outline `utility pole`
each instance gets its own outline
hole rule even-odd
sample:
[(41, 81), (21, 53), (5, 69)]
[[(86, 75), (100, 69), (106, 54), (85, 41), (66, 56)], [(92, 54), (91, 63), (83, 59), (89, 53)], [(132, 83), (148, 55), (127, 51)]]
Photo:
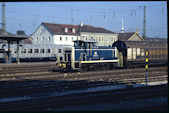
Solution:
[(2, 34), (5, 34), (6, 32), (6, 28), (5, 15), (5, 2), (2, 2)]
[(145, 41), (146, 37), (146, 6), (144, 6), (144, 19), (143, 24), (144, 22), (143, 27), (143, 37)]
[(148, 53), (149, 55), (148, 50), (148, 42), (146, 36), (146, 6), (144, 6), (144, 19), (143, 24), (144, 22), (143, 27), (143, 37), (145, 41), (145, 46), (146, 50), (145, 48), (146, 52), (145, 53), (146, 55), (145, 60), (146, 58), (145, 62), (146, 60), (146, 67), (145, 65), (146, 70), (145, 77), (146, 85), (148, 85)]

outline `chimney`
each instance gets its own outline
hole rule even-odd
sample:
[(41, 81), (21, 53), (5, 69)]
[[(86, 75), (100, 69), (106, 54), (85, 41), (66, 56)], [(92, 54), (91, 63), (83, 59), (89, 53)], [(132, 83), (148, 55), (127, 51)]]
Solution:
[(72, 33), (75, 33), (75, 28), (72, 28)]
[(124, 33), (125, 28), (124, 30), (123, 19), (123, 17), (122, 20), (122, 24), (121, 33)]
[(67, 28), (64, 29), (66, 34), (68, 32), (68, 28)]
[(80, 21), (80, 26), (83, 27), (83, 23), (81, 22)]

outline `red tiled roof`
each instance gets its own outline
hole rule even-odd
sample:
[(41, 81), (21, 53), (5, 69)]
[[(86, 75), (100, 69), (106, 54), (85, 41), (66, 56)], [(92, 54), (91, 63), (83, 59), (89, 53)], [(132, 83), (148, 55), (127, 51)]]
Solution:
[(131, 36), (135, 34), (135, 32), (131, 32), (129, 33), (118, 33), (118, 40), (123, 41), (124, 41), (128, 40)]
[(85, 26), (81, 27), (81, 32), (87, 32), (100, 33), (110, 33), (115, 34), (115, 33), (106, 29), (98, 27), (94, 27), (89, 25), (83, 25)]
[[(74, 25), (59, 24), (49, 23), (41, 23), (44, 24), (53, 34), (57, 34), (64, 35), (62, 34), (67, 35), (77, 35), (78, 26)], [(65, 32), (65, 28), (68, 28), (68, 32), (66, 34)], [(72, 28), (75, 28), (75, 33), (72, 32)]]
[[(87, 32), (102, 33), (113, 33), (114, 35), (114, 32), (107, 30), (103, 28), (95, 27), (88, 25), (83, 25), (83, 27), (80, 27), (80, 25), (76, 25), (62, 24), (48, 23), (41, 23), (43, 24), (54, 34), (69, 35), (78, 35), (79, 32)], [(66, 34), (65, 32), (65, 28), (68, 28), (68, 32)], [(72, 28), (75, 28), (75, 33), (72, 32)]]

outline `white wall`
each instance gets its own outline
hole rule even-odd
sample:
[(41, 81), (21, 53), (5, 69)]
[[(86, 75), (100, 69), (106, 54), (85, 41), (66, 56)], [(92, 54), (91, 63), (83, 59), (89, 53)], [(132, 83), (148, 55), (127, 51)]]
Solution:
[[(73, 46), (74, 45), (73, 41), (73, 40), (76, 40), (77, 40), (77, 37), (79, 36), (71, 35), (54, 35), (54, 44), (63, 45), (69, 45)], [(61, 36), (62, 38), (60, 41)], [(74, 39), (72, 40), (72, 37)], [(67, 36), (67, 41), (66, 39)]]

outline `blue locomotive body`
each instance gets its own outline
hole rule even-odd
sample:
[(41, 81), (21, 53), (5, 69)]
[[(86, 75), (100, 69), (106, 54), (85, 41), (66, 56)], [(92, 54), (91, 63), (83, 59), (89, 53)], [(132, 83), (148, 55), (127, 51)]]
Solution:
[(102, 47), (96, 46), (96, 41), (87, 41), (77, 40), (75, 41), (74, 42), (74, 47), (70, 48), (65, 48), (64, 51), (64, 56), (63, 61), (57, 61), (57, 66), (61, 68), (69, 69), (73, 69), (73, 70), (77, 69), (88, 70), (95, 69), (99, 67), (110, 68), (114, 67), (118, 62), (117, 53), (116, 47)]
[(75, 47), (75, 61), (86, 61), (101, 60), (114, 60), (118, 58), (116, 57), (115, 56), (115, 48), (104, 48), (90, 49), (76, 49)]

